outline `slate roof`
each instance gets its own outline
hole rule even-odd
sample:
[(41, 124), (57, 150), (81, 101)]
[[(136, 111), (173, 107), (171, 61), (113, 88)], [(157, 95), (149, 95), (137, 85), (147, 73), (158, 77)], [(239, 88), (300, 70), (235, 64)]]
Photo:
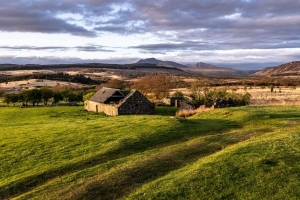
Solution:
[(116, 89), (103, 87), (103, 88), (93, 95), (89, 100), (92, 101), (100, 103), (106, 103), (107, 100), (112, 97), (114, 98), (118, 98), (123, 99), (124, 97), (124, 95), (120, 90)]
[(127, 96), (120, 101), (119, 106), (123, 104), (125, 102), (126, 102), (127, 99), (134, 94), (137, 90), (133, 89), (132, 89), (128, 95), (127, 93)]

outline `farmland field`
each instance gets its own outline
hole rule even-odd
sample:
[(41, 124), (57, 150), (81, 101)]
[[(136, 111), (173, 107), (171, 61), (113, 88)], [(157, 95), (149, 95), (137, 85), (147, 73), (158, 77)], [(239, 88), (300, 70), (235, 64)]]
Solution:
[(82, 107), (42, 107), (28, 108), (4, 107), (0, 108), (0, 199), (297, 199), (300, 195), (300, 119), (300, 107), (296, 106), (252, 107), (245, 107), (220, 109), (198, 114), (186, 119), (171, 117), (172, 109), (163, 107), (157, 108), (157, 115), (133, 115), (110, 117), (84, 111)]

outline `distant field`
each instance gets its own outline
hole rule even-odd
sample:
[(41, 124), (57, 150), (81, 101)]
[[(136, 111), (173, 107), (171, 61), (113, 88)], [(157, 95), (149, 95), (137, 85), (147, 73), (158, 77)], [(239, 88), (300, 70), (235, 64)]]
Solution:
[(61, 81), (43, 80), (33, 79), (29, 79), (31, 80), (20, 81), (16, 81), (5, 83), (0, 83), (0, 87), (8, 92), (14, 93), (18, 93), (20, 90), (25, 89), (31, 89), (43, 87), (53, 87), (58, 85), (61, 86), (70, 86), (79, 88), (82, 87), (86, 86), (87, 85), (76, 83), (67, 82)]
[[(300, 105), (300, 87), (292, 86), (287, 87), (283, 86), (278, 87), (274, 87), (274, 88), (272, 93), (270, 87), (262, 87), (258, 86), (254, 87), (249, 87), (245, 90), (244, 86), (219, 86), (217, 87), (209, 87), (210, 90), (218, 89), (217, 90), (225, 89), (229, 92), (233, 92), (232, 91), (243, 94), (247, 92), (251, 94), (251, 98), (250, 105), (253, 106), (269, 106), (280, 105), (278, 106), (285, 105)], [(177, 88), (179, 89), (174, 89), (170, 92), (173, 93), (176, 91), (180, 91), (184, 93), (186, 95), (190, 95), (191, 91), (187, 88)]]
[(300, 195), (300, 107), (294, 106), (268, 107), (250, 107), (218, 109), (185, 119), (179, 119), (172, 117), (174, 110), (171, 108), (159, 107), (156, 115), (134, 115), (111, 117), (84, 111), (82, 107), (41, 107), (20, 109), (15, 107), (0, 107), (0, 199), (297, 199)]
[(270, 87), (247, 87), (246, 91), (241, 87), (236, 91), (242, 93), (247, 92), (251, 94), (251, 98), (250, 105), (258, 106), (279, 105), (300, 105), (300, 89), (299, 87), (291, 86), (288, 87), (282, 86), (278, 87), (274, 87), (273, 91), (272, 93)]

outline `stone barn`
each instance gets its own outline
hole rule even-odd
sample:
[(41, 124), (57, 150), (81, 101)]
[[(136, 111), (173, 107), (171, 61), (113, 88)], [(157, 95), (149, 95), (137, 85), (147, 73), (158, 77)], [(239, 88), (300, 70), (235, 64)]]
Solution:
[(105, 87), (100, 90), (88, 100), (84, 102), (84, 106), (86, 110), (98, 113), (103, 111), (107, 115), (115, 116), (121, 114), (154, 114), (155, 110), (155, 105), (151, 102), (143, 95), (137, 90), (131, 90), (128, 95), (124, 95), (121, 90), (110, 88), (105, 88)]

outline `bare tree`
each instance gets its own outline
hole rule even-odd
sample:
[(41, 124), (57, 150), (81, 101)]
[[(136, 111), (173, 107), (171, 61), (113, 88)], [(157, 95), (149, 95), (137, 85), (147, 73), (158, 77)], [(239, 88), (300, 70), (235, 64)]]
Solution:
[(151, 76), (147, 76), (142, 78), (135, 82), (135, 83), (132, 87), (132, 88), (140, 90), (144, 95), (152, 94), (155, 98), (156, 99), (161, 99), (165, 97), (169, 94), (169, 90), (172, 88), (172, 84), (171, 79), (170, 77), (164, 74), (157, 74), (159, 75)]

